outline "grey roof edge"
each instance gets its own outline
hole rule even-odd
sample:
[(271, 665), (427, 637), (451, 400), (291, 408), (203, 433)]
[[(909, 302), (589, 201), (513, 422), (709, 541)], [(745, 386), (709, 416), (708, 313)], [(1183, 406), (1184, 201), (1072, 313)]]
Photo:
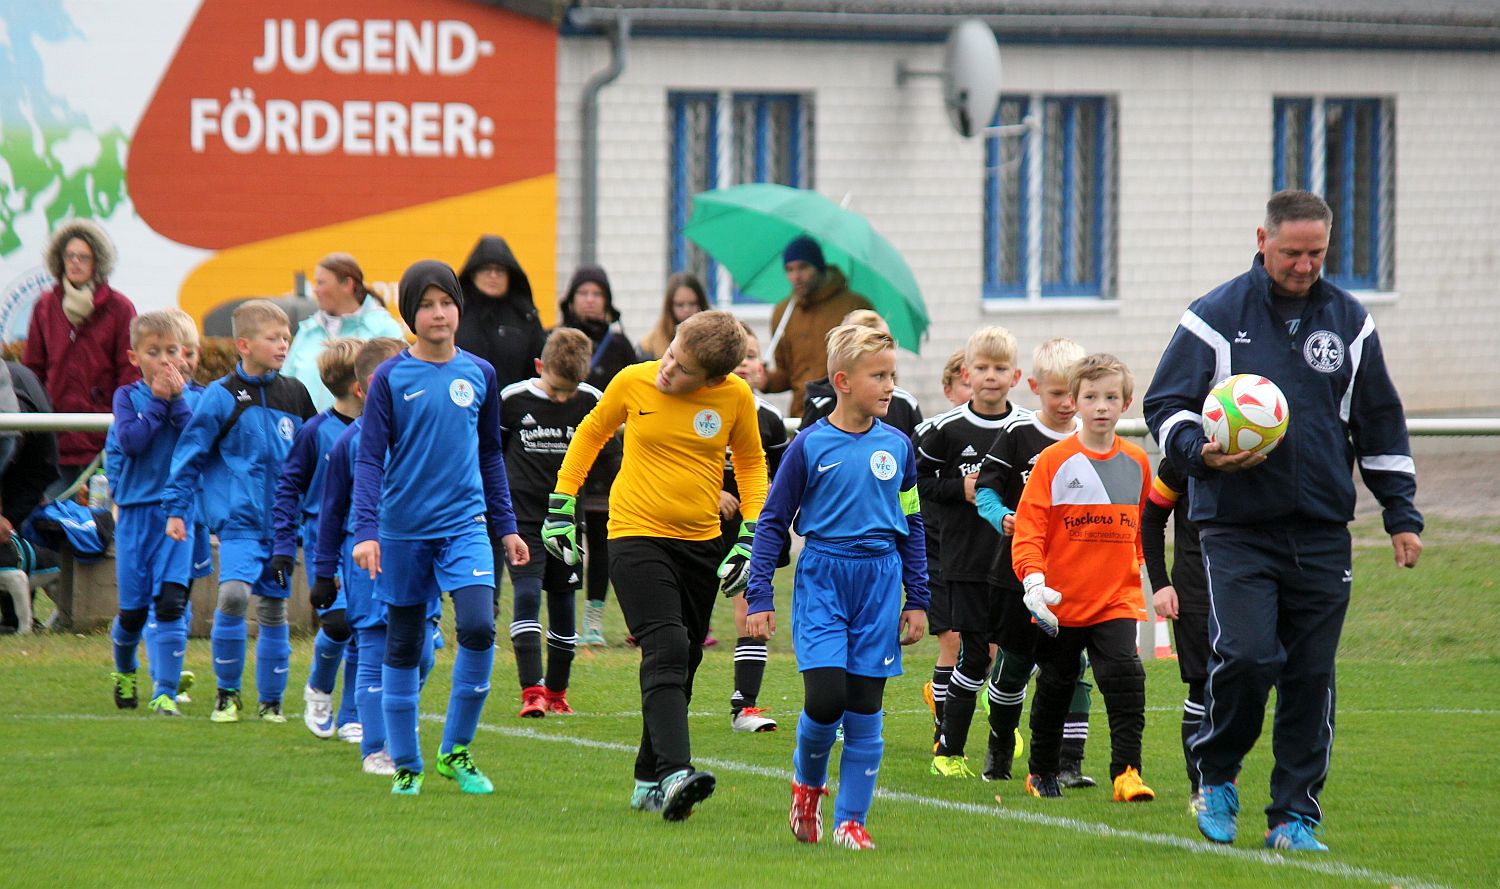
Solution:
[[(1003, 43), (1068, 43), (1091, 42), (1200, 45), (1247, 45), (1307, 48), (1390, 48), (1481, 51), (1500, 51), (1500, 11), (1492, 16), (1454, 14), (1418, 16), (1414, 7), (1396, 4), (1379, 11), (1310, 7), (1301, 9), (1249, 11), (1239, 5), (1163, 4), (1161, 12), (1127, 11), (1003, 12), (976, 15), (992, 27)], [(768, 9), (765, 0), (711, 6), (687, 0), (680, 5), (620, 2), (612, 4), (566, 3), (561, 0), (486, 0), (493, 5), (558, 25), (564, 34), (600, 33), (621, 16), (628, 16), (637, 36), (664, 35), (821, 39), (940, 40), (965, 14), (961, 12), (849, 12), (845, 3), (801, 3), (797, 9)], [(884, 3), (861, 4), (878, 10)]]

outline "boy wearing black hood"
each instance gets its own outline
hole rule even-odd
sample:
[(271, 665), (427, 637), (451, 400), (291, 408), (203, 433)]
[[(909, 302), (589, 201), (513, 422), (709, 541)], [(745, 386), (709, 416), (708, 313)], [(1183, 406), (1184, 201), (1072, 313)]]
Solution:
[(487, 361), (492, 365), (500, 388), (534, 377), (534, 361), (540, 357), (546, 335), (539, 319), (529, 279), (502, 236), (482, 235), (458, 275), (464, 298), (464, 310), (460, 318), (456, 340), (458, 347)]
[(437, 765), (438, 774), (457, 781), (463, 793), (492, 793), (492, 783), (475, 765), (469, 751), (489, 688), (494, 652), (494, 615), (491, 604), (496, 570), (494, 550), (503, 550), (511, 565), (525, 565), (530, 555), (516, 528), (502, 456), (499, 389), (490, 363), (456, 348), (454, 340), (465, 300), (453, 270), (438, 261), (422, 261), (411, 266), (401, 278), (400, 313), (417, 338), (411, 347), (380, 365), (370, 379), (355, 471), (353, 498), (355, 564), (378, 580), (375, 596), (387, 606), (387, 644), (382, 672), (388, 750), (396, 768), (392, 793), (411, 795), (420, 793), (423, 765), (418, 745), (419, 670), (430, 602), (446, 590), (453, 600), (458, 648), (454, 659), (452, 688)]

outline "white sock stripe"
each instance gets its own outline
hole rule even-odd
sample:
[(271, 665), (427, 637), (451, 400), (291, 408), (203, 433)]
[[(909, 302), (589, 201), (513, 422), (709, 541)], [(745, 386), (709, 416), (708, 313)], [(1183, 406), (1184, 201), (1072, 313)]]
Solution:
[(1012, 706), (1021, 705), (1025, 702), (1026, 695), (1024, 690), (1017, 692), (1004, 692), (992, 688), (990, 696), (990, 701), (1003, 705)]
[(560, 645), (570, 647), (575, 645), (578, 638), (576, 634), (565, 636), (560, 635), (548, 630), (546, 634), (548, 645)]
[(951, 685), (973, 692), (977, 693), (979, 689), (984, 683), (984, 679), (975, 679), (967, 676), (956, 670), (952, 676)]
[(518, 621), (510, 624), (510, 635), (512, 639), (528, 633), (534, 633), (538, 635), (542, 634), (542, 627), (540, 623), (536, 621)]
[(1184, 700), (1183, 711), (1185, 715), (1193, 715), (1201, 717), (1204, 712), (1204, 706), (1200, 703), (1196, 703), (1189, 700)]

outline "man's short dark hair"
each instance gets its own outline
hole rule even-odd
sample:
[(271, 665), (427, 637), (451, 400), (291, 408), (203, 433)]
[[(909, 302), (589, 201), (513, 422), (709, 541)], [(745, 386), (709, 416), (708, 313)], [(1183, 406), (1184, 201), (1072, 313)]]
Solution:
[(1331, 228), (1333, 217), (1331, 209), (1324, 199), (1315, 193), (1303, 190), (1287, 189), (1276, 193), (1268, 200), (1263, 228), (1267, 234), (1275, 234), (1282, 223), (1300, 221), (1321, 221)]

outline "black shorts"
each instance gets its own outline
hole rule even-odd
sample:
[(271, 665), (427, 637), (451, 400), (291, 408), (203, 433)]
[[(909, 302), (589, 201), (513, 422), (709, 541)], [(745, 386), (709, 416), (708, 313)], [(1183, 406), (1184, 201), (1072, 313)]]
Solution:
[(1175, 587), (1178, 597), (1179, 619), (1172, 621), (1175, 652), (1178, 658), (1180, 675), (1183, 683), (1206, 682), (1210, 649), (1208, 637), (1208, 620), (1210, 605), (1206, 588), (1193, 589), (1187, 586)]
[(1000, 591), (986, 581), (951, 580), (947, 581), (949, 595), (949, 617), (951, 628), (960, 632), (984, 633), (994, 640), (1000, 627), (1001, 609)]
[(1014, 587), (998, 587), (1001, 615), (997, 634), (1000, 647), (1006, 651), (1019, 655), (1031, 656), (1034, 651), (1040, 632), (1024, 602), (1022, 589)]
[(933, 636), (952, 631), (950, 593), (946, 582), (939, 574), (929, 574), (929, 589), (930, 601), (927, 614), (928, 622), (928, 633)]
[[(582, 564), (569, 566), (547, 552), (540, 536), (539, 526), (523, 526), (518, 528), (518, 532), (529, 549), (530, 558), (526, 565), (520, 566), (507, 565), (513, 584), (516, 577), (542, 577), (542, 589), (550, 592), (576, 592), (582, 585)], [(497, 551), (497, 564), (505, 559), (503, 551)]]

